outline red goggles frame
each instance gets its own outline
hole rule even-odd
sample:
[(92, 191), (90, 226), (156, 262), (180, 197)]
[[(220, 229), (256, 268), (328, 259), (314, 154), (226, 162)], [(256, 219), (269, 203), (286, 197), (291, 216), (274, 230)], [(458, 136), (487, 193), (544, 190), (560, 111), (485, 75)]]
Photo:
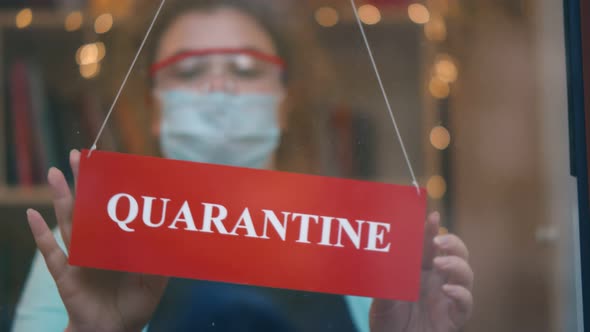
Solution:
[(241, 54), (248, 55), (260, 60), (277, 65), (282, 69), (285, 69), (286, 65), (285, 61), (279, 56), (269, 54), (252, 49), (226, 48), (209, 48), (211, 49), (189, 50), (164, 59), (151, 65), (150, 70), (151, 76), (154, 76), (156, 73), (164, 68), (190, 57), (197, 56), (203, 56), (217, 54), (233, 54), (237, 55)]

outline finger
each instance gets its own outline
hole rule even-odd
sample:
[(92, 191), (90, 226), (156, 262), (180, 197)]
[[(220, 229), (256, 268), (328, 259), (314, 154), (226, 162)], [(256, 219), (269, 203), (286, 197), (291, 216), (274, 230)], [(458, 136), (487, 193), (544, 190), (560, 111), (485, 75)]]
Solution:
[(449, 285), (447, 284), (442, 287), (443, 292), (450, 298), (454, 301), (449, 314), (456, 327), (461, 327), (467, 322), (471, 315), (473, 310), (473, 297), (470, 291), (463, 287), (456, 285)]
[(433, 241), (434, 237), (438, 234), (440, 223), (440, 214), (437, 212), (432, 212), (427, 218), (426, 225), (425, 223), (424, 240), (423, 267), (423, 268), (428, 269), (432, 268), (432, 261), (436, 255), (436, 248)]
[[(378, 299), (374, 299), (369, 310), (369, 330), (377, 332), (386, 331), (401, 331), (405, 330), (407, 324), (407, 320), (411, 315), (413, 306), (408, 306), (406, 302)], [(404, 317), (401, 320), (400, 317)]]
[(467, 248), (465, 244), (457, 235), (450, 234), (435, 236), (434, 242), (436, 246), (438, 252), (446, 256), (457, 256), (467, 261), (468, 261), (469, 257), (469, 253)]
[(36, 244), (39, 249), (52, 276), (55, 281), (59, 280), (67, 268), (67, 260), (66, 256), (57, 243), (53, 234), (40, 214), (36, 210), (29, 209), (27, 212), (27, 218)]
[(81, 155), (80, 151), (73, 149), (70, 153), (70, 165), (73, 173), (75, 185), (74, 189), (75, 188), (76, 188), (78, 178), (80, 161)]
[(455, 256), (445, 256), (443, 257), (438, 257), (434, 259), (434, 265), (437, 270), (441, 272), (446, 279), (449, 284), (459, 285), (467, 288), (468, 289), (472, 288), (474, 278), (474, 274), (471, 268), (467, 262), (463, 259), (459, 257)]
[(50, 168), (48, 176), (48, 180), (51, 189), (54, 207), (55, 212), (61, 234), (66, 248), (69, 248), (71, 229), (71, 221), (73, 205), (73, 198), (70, 189), (62, 172), (55, 168)]

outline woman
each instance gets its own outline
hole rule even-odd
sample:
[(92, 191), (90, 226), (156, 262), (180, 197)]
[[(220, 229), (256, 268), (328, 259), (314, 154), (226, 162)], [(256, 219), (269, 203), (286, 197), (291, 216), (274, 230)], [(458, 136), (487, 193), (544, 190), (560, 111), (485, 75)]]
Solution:
[[(154, 96), (160, 109), (153, 128), (161, 143), (162, 154), (168, 158), (259, 168), (275, 168), (277, 151), (290, 116), (282, 105), (290, 92), (288, 88), (292, 79), (291, 54), (279, 28), (269, 20), (269, 14), (258, 13), (273, 3), (257, 4), (243, 0), (183, 1), (168, 4), (169, 13), (160, 19), (160, 29), (152, 37), (157, 43), (151, 68)], [(70, 238), (73, 197), (62, 173), (52, 168), (48, 175), (60, 232), (52, 234), (39, 212), (27, 210), (28, 220), (35, 240), (48, 269), (36, 258), (15, 321), (14, 331), (59, 330), (52, 323), (67, 325), (67, 331), (139, 331), (149, 325), (152, 330), (217, 330), (250, 331), (287, 331), (296, 329), (276, 304), (278, 298), (292, 297), (298, 292), (274, 291), (249, 287), (173, 280), (163, 277), (83, 269), (67, 265), (66, 254)], [(353, 318), (359, 330), (368, 330), (369, 320), (371, 331), (456, 331), (463, 326), (471, 314), (473, 273), (467, 262), (468, 251), (462, 241), (454, 235), (437, 236), (440, 216), (431, 213), (427, 221), (421, 299), (416, 303), (376, 300), (372, 301), (370, 314), (362, 309), (362, 299), (347, 297), (344, 314)], [(73, 172), (77, 175), (80, 153), (74, 150), (70, 157)], [(330, 323), (316, 330), (341, 330)], [(326, 299), (318, 296), (306, 303), (317, 304)], [(318, 308), (321, 321), (328, 312)], [(337, 303), (330, 298), (326, 307)]]

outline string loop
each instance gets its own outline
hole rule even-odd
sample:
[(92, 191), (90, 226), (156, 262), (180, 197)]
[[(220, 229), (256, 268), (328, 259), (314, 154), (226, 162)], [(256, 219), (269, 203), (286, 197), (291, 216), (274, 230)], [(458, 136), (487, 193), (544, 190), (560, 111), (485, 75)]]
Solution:
[(414, 172), (411, 161), (409, 157), (403, 140), (396, 120), (390, 104), (389, 98), (385, 89), (378, 67), (374, 58), (372, 50), (359, 15), (355, 0), (350, 0), (354, 14), (370, 58), (372, 66), (377, 78), (381, 92), (385, 101), (386, 106), (396, 132), (397, 136), (399, 142), (412, 179), (412, 183), (416, 188), (419, 196), (420, 194), (419, 185)]
[(93, 151), (97, 149), (97, 144), (105, 128), (126, 84), (135, 66), (137, 61), (154, 26), (157, 20), (166, 1), (167, 0), (162, 0), (156, 12), (137, 52), (136, 53), (131, 65), (127, 72), (121, 85), (119, 88), (115, 98), (111, 105), (106, 117), (101, 126), (99, 131), (89, 152), (88, 157), (89, 159)]
[[(374, 71), (389, 114), (391, 119), (406, 162), (412, 179), (412, 183), (416, 188), (419, 195), (420, 195), (419, 185), (414, 172), (411, 161), (409, 157), (395, 117), (377, 65), (369, 42), (359, 15), (355, 0), (350, 0), (353, 11), (371, 61), (372, 66)], [(89, 158), (93, 151), (97, 149), (97, 144), (108, 122), (126, 84), (132, 72), (150, 34), (160, 14), (162, 9), (167, 0), (162, 0), (155, 14), (129, 69), (126, 74), (113, 102), (90, 150), (88, 157)]]

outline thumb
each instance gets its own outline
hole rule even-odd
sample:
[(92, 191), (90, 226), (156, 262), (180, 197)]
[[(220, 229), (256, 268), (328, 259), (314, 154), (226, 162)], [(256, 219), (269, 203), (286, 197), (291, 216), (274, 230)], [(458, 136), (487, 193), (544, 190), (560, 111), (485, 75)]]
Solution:
[(425, 226), (424, 237), (424, 243), (423, 260), (422, 265), (423, 269), (431, 269), (437, 251), (434, 242), (434, 238), (438, 235), (440, 224), (440, 212), (432, 212), (427, 218)]
[(79, 170), (81, 155), (80, 151), (76, 150), (72, 150), (70, 153), (70, 166), (71, 166), (74, 177), (74, 189), (75, 191), (76, 187), (78, 179)]

